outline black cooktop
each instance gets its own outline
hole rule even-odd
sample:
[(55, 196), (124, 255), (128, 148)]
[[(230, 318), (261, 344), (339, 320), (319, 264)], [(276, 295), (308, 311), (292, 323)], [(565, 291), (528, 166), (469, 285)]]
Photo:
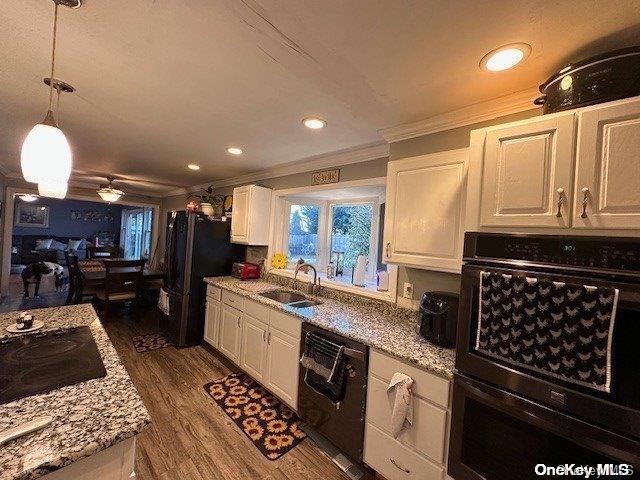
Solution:
[(96, 344), (88, 326), (83, 326), (17, 336), (0, 338), (0, 405), (29, 396), (43, 393), (66, 386), (105, 376), (106, 371)]

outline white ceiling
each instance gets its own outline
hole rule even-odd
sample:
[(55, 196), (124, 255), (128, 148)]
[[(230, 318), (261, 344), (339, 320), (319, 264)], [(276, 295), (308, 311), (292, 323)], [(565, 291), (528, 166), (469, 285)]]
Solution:
[[(534, 87), (569, 60), (640, 42), (640, 3), (636, 0), (289, 0), (134, 0), (87, 0), (80, 10), (61, 8), (57, 76), (74, 85), (78, 92), (61, 99), (61, 125), (72, 145), (75, 157), (74, 178), (99, 183), (97, 175), (110, 173), (129, 180), (124, 187), (158, 192), (230, 177), (321, 154), (383, 141), (378, 131)], [(6, 171), (19, 173), (19, 146), (31, 127), (45, 115), (48, 93), (41, 79), (48, 75), (53, 3), (47, 0), (3, 0), (0, 34), (0, 162)], [(493, 75), (479, 70), (478, 63), (483, 54), (497, 46), (517, 41), (529, 42), (534, 51), (524, 64), (508, 72)], [(301, 126), (302, 116), (321, 115), (329, 124), (323, 131), (310, 131)], [(235, 158), (224, 152), (229, 144), (243, 147), (247, 155)], [(203, 168), (197, 173), (185, 168), (186, 163), (199, 163)]]

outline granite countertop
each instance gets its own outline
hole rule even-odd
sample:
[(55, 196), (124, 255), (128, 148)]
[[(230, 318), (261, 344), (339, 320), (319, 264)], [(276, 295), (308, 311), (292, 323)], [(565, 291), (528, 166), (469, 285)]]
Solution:
[[(44, 330), (89, 325), (107, 372), (106, 376), (0, 405), (0, 430), (11, 428), (38, 416), (45, 415), (53, 416), (53, 422), (43, 429), (11, 441), (0, 447), (0, 480), (35, 479), (107, 448), (142, 431), (152, 421), (139, 395), (91, 305), (83, 304), (33, 310), (34, 317), (45, 322)], [(17, 312), (0, 313), (0, 336), (13, 335), (6, 331), (6, 326), (16, 322)]]
[(225, 289), (296, 316), (307, 322), (361, 342), (371, 347), (412, 363), (419, 367), (449, 379), (453, 377), (455, 350), (437, 346), (423, 339), (417, 332), (417, 324), (416, 313), (364, 297), (353, 295), (348, 303), (323, 297), (318, 297), (322, 304), (311, 307), (295, 309), (258, 295), (269, 290), (288, 288), (262, 280), (242, 281), (232, 277), (206, 277), (204, 282)]

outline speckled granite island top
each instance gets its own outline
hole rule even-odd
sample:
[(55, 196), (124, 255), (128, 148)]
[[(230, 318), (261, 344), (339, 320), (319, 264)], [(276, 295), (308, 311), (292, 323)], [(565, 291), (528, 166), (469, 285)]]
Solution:
[(208, 277), (203, 280), (209, 284), (225, 289), (296, 316), (310, 323), (361, 342), (369, 346), (412, 363), (419, 367), (446, 378), (452, 378), (454, 365), (455, 350), (439, 347), (423, 339), (417, 332), (417, 324), (416, 313), (364, 297), (352, 296), (354, 300), (348, 303), (323, 297), (318, 297), (322, 304), (311, 307), (295, 309), (261, 296), (259, 293), (282, 288), (284, 286), (260, 280), (242, 281), (232, 277)]
[[(14, 440), (0, 447), (0, 480), (34, 479), (98, 452), (139, 433), (150, 423), (151, 419), (131, 380), (91, 305), (85, 304), (33, 310), (36, 319), (46, 322), (44, 330), (89, 325), (107, 372), (106, 376), (0, 405), (0, 430), (14, 427), (37, 416), (46, 415), (53, 416), (54, 422), (43, 429)], [(0, 314), (0, 336), (10, 335), (5, 327), (15, 322), (17, 312)]]

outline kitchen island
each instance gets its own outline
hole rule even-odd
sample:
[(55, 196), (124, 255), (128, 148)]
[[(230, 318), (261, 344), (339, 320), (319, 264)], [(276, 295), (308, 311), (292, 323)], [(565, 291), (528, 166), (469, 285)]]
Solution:
[[(44, 321), (43, 331), (89, 326), (106, 371), (106, 376), (67, 386), (0, 405), (0, 430), (8, 429), (43, 415), (53, 416), (53, 422), (45, 428), (18, 438), (0, 446), (0, 480), (29, 480), (39, 478), (50, 480), (69, 479), (122, 480), (136, 478), (133, 469), (136, 437), (152, 420), (91, 304), (67, 306), (32, 310), (36, 319)], [(0, 336), (22, 335), (8, 333), (6, 327), (15, 322), (19, 312), (0, 313)]]

